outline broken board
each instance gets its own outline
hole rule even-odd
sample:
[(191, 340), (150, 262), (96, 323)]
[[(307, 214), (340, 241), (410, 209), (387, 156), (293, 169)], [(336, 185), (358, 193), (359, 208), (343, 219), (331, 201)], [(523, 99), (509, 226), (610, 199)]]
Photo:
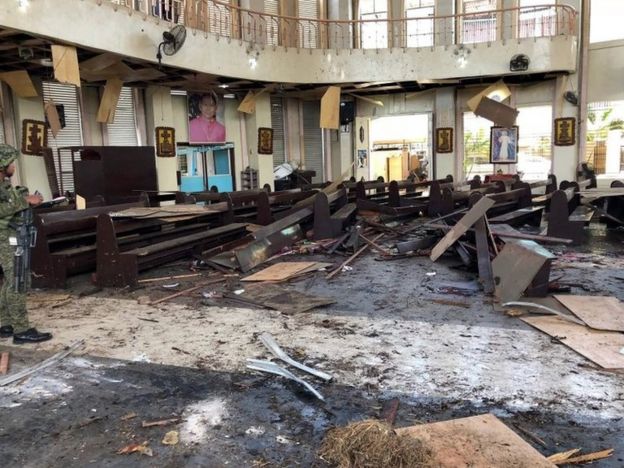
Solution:
[(282, 286), (262, 284), (245, 285), (245, 291), (241, 294), (225, 293), (223, 297), (241, 300), (249, 303), (274, 309), (286, 314), (294, 314), (304, 312), (316, 308), (336, 303), (334, 299), (306, 294), (296, 291), (286, 289)]
[(298, 275), (310, 268), (315, 266), (318, 262), (280, 262), (242, 279), (241, 281), (281, 281)]
[(616, 332), (594, 330), (583, 326), (572, 323), (555, 316), (538, 316), (534, 317), (522, 317), (521, 320), (551, 336), (556, 337), (559, 341), (596, 364), (606, 369), (624, 369), (624, 355), (620, 352), (624, 347), (624, 334)]
[(435, 261), (452, 245), (472, 227), (478, 219), (485, 215), (485, 214), (490, 207), (494, 205), (494, 200), (484, 197), (479, 200), (452, 228), (444, 237), (432, 250), (430, 257), (431, 261)]
[(503, 303), (519, 299), (532, 282), (546, 262), (553, 259), (554, 255), (535, 242), (527, 240), (520, 240), (516, 242), (507, 243), (492, 262), (492, 268), (494, 276), (495, 290), (495, 296), (500, 299)]
[(624, 304), (614, 297), (608, 296), (557, 295), (556, 295), (555, 298), (575, 315), (583, 321), (590, 327), (597, 330), (617, 331), (624, 332)]
[(476, 416), (397, 429), (397, 434), (408, 434), (423, 441), (424, 445), (430, 449), (432, 456), (431, 465), (442, 468), (495, 467), (540, 468), (552, 468), (556, 466), (548, 460), (501, 421), (492, 414)]

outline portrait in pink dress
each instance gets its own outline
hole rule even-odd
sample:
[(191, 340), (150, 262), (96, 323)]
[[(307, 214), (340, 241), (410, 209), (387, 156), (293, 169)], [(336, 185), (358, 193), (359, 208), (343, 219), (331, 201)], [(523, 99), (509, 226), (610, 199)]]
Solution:
[(225, 127), (220, 121), (223, 117), (219, 118), (221, 108), (220, 104), (220, 100), (214, 90), (204, 94), (193, 94), (189, 96), (189, 143), (222, 143), (226, 141), (226, 134)]

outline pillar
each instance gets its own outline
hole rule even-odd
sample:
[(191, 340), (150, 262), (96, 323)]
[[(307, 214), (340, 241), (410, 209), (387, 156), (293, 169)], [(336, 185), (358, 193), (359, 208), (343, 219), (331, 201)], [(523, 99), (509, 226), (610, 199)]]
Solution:
[[(175, 122), (172, 101), (172, 97), (169, 88), (163, 87), (151, 86), (146, 89), (145, 94), (146, 119), (147, 131), (147, 145), (155, 146), (155, 128), (160, 126), (171, 127), (175, 127)], [(156, 167), (158, 182), (158, 190), (165, 191), (178, 190), (176, 173), (177, 169), (177, 158), (173, 157), (156, 157)], [(181, 141), (188, 140), (188, 136), (176, 128), (176, 140)]]
[(450, 173), (455, 178), (459, 177), (456, 170), (456, 158), (461, 158), (461, 153), (458, 151), (457, 144), (458, 139), (462, 137), (457, 130), (455, 123), (455, 105), (456, 101), (454, 88), (443, 88), (436, 90), (434, 115), (435, 123), (434, 128), (453, 128), (453, 153), (436, 153), (437, 145), (435, 141), (436, 133), (434, 129), (434, 143), (434, 161), (435, 171), (429, 170), (435, 179), (443, 178)]
[(270, 94), (264, 93), (256, 98), (256, 105), (254, 114), (247, 114), (245, 118), (246, 122), (246, 137), (248, 148), (249, 166), (258, 171), (258, 181), (260, 189), (264, 184), (268, 184), (274, 188), (273, 167), (273, 155), (258, 154), (258, 129), (262, 127), (271, 127), (271, 113)]
[[(453, 18), (444, 18), (440, 19), (436, 19), (434, 26), (434, 46), (449, 46), (454, 44), (454, 35), (455, 27)], [(446, 16), (455, 14), (454, 7), (455, 0), (438, 0), (435, 4), (435, 16)]]
[[(41, 156), (25, 155), (21, 154), (17, 162), (19, 174), (19, 180), (22, 185), (28, 187), (31, 194), (38, 190), (46, 201), (52, 198), (51, 190), (48, 181), (44, 160)], [(13, 108), (15, 117), (16, 141), (16, 147), (20, 149), (22, 138), (22, 120), (29, 119), (41, 121), (45, 120), (43, 101), (43, 95), (41, 81), (33, 78), (33, 82), (38, 92), (39, 96), (30, 98), (22, 98), (13, 94)]]
[[(329, 27), (328, 36), (328, 46), (332, 49), (351, 49), (353, 42), (353, 32), (348, 23), (340, 24), (331, 23)], [(334, 21), (343, 20), (347, 21), (353, 19), (352, 2), (337, 0), (328, 0), (327, 5), (327, 18)]]

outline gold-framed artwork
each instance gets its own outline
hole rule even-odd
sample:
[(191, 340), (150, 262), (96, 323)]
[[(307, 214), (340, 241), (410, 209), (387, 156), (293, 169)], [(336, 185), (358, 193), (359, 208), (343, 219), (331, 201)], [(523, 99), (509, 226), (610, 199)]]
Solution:
[(436, 153), (449, 153), (453, 152), (453, 128), (447, 127), (443, 128), (436, 128)]
[(156, 135), (155, 142), (156, 140), (156, 153), (158, 157), (175, 157), (176, 155), (175, 128), (171, 127), (156, 127), (155, 131)]
[(23, 154), (41, 156), (43, 155), (43, 148), (47, 147), (47, 131), (45, 121), (41, 121), (26, 119), (22, 120), (22, 134), (21, 151)]
[(575, 145), (576, 141), (576, 119), (573, 117), (569, 117), (565, 118), (558, 118), (554, 120), (554, 145), (559, 146), (568, 146)]
[(260, 127), (258, 130), (258, 154), (273, 154), (273, 128)]

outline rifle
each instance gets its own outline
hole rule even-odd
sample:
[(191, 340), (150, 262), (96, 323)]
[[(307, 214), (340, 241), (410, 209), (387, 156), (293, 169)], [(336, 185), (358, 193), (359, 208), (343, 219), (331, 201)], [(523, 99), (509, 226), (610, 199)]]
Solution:
[(31, 208), (20, 211), (20, 222), (16, 227), (16, 236), (17, 244), (14, 257), (14, 269), (15, 281), (14, 288), (16, 292), (24, 292), (30, 287), (30, 270), (31, 248), (35, 247), (37, 231), (33, 224), (33, 213)]

